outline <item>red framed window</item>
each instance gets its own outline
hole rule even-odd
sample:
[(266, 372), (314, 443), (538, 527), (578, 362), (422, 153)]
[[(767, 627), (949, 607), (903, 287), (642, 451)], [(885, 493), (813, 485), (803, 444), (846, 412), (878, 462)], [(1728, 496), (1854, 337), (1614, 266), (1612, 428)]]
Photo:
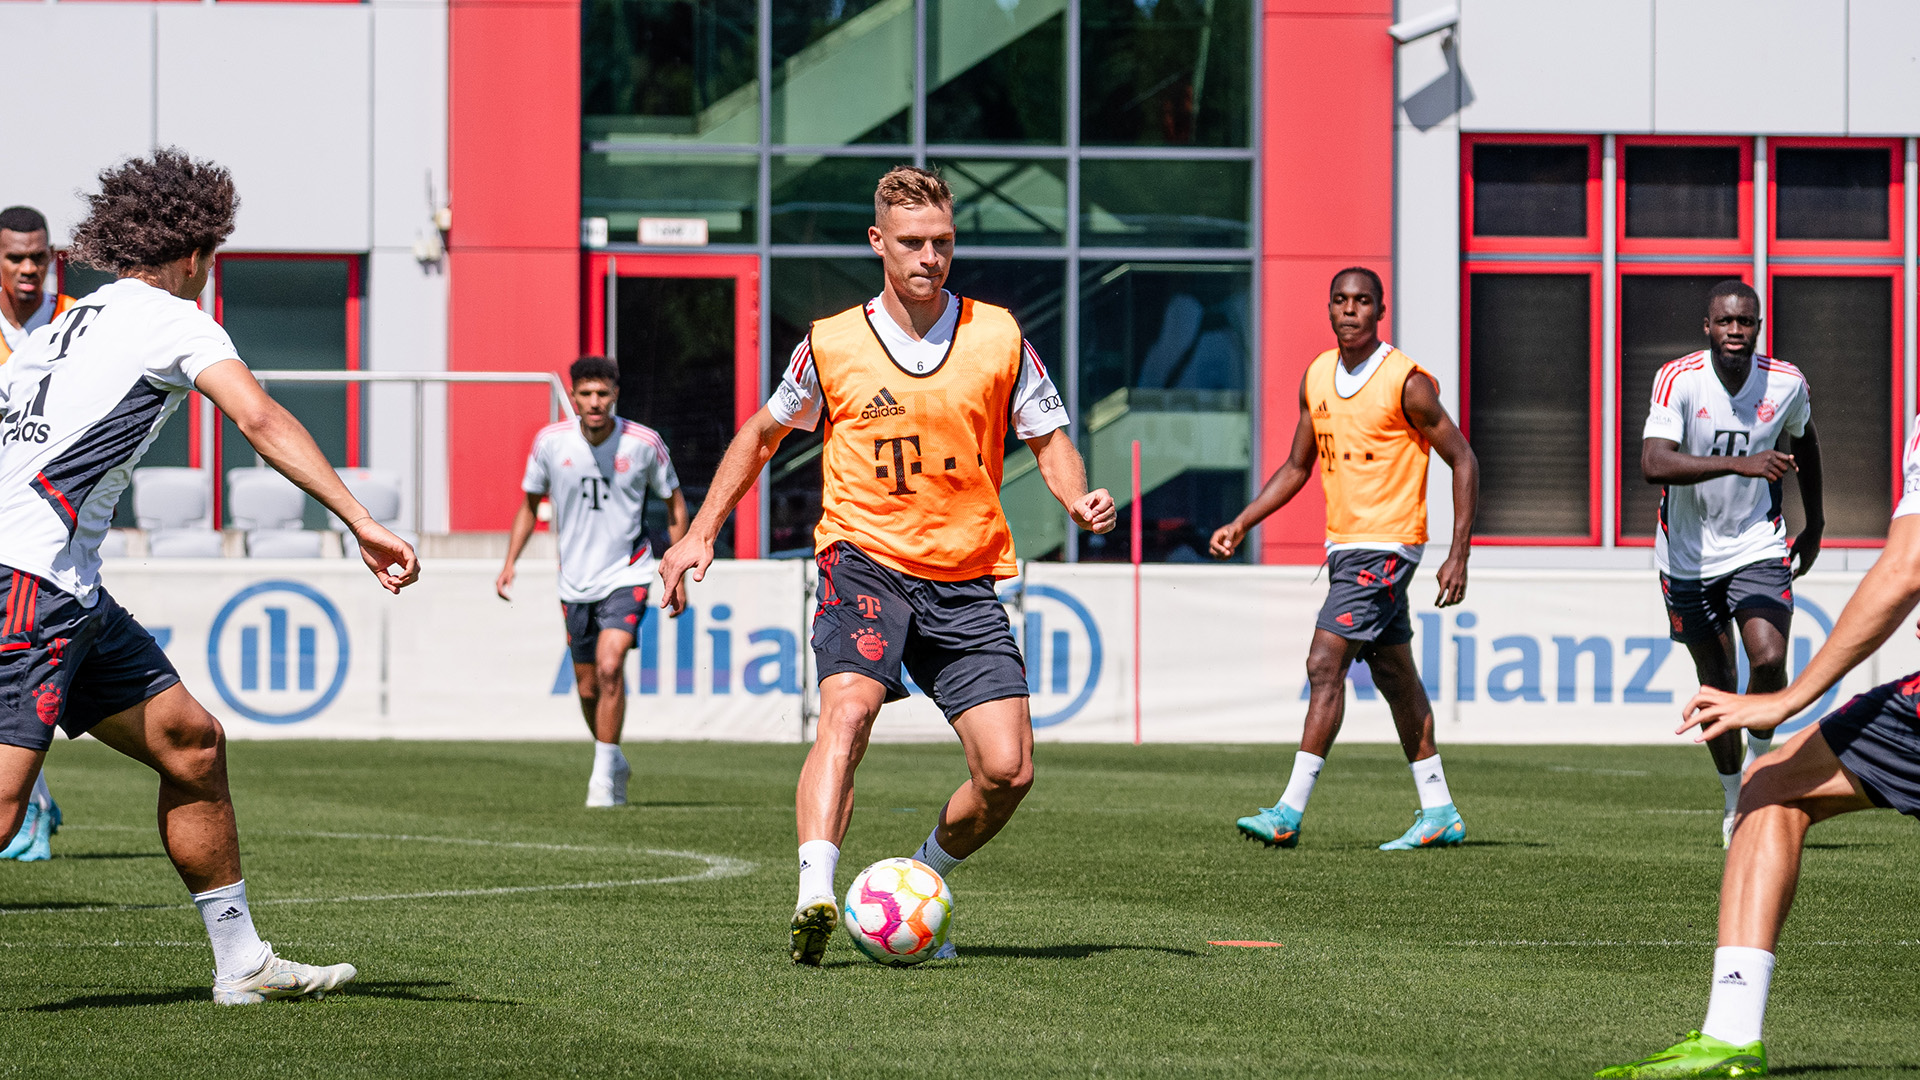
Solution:
[(1483, 487), (1477, 537), (1491, 544), (1591, 545), (1601, 541), (1602, 471), (1601, 267), (1601, 142), (1598, 136), (1470, 136), (1463, 145), (1461, 425), (1480, 458)]

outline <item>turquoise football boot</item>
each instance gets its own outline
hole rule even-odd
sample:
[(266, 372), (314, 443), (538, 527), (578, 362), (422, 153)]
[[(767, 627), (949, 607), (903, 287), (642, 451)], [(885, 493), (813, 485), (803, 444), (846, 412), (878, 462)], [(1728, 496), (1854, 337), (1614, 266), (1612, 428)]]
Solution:
[(1268, 847), (1292, 848), (1298, 844), (1302, 813), (1282, 804), (1277, 804), (1272, 807), (1262, 808), (1254, 815), (1238, 818), (1236, 824), (1241, 833), (1251, 839), (1259, 840)]
[(28, 850), (32, 844), (41, 814), (38, 806), (29, 800), (21, 827), (4, 850), (0, 850), (0, 860), (10, 860), (15, 859)]
[(51, 856), (50, 842), (53, 826), (53, 815), (49, 812), (43, 812), (38, 815), (27, 847), (14, 858), (19, 862), (36, 862), (49, 860)]
[(1658, 1078), (1736, 1078), (1767, 1076), (1768, 1068), (1764, 1045), (1759, 1039), (1742, 1047), (1693, 1031), (1684, 1041), (1642, 1060), (1602, 1069), (1594, 1076), (1608, 1080), (1648, 1080)]
[(1418, 812), (1411, 827), (1399, 837), (1380, 846), (1379, 850), (1388, 851), (1454, 846), (1461, 844), (1465, 835), (1464, 822), (1452, 803), (1443, 806)]
[(50, 834), (57, 834), (63, 822), (63, 814), (57, 802), (49, 798), (52, 821)]

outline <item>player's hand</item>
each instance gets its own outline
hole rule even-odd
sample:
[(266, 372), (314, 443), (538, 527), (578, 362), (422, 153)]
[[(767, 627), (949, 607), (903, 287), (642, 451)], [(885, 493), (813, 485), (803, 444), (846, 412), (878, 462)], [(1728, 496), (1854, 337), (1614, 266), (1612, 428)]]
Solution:
[(689, 574), (694, 582), (704, 581), (704, 572), (715, 558), (713, 540), (691, 532), (670, 547), (661, 561), (660, 568), (663, 584), (663, 604), (675, 618), (684, 611), (687, 603), (686, 579)]
[(516, 572), (514, 565), (510, 563), (505, 566), (497, 577), (495, 582), (496, 594), (503, 600), (511, 601), (509, 591), (515, 580)]
[(1775, 729), (1790, 718), (1792, 712), (1785, 698), (1785, 691), (1753, 695), (1741, 695), (1711, 687), (1702, 687), (1683, 709), (1683, 722), (1676, 730), (1677, 735), (1695, 727), (1701, 728), (1694, 741), (1705, 742), (1722, 734), (1742, 728)]
[(412, 546), (370, 518), (357, 522), (352, 531), (364, 562), (384, 588), (395, 594), (418, 580), (420, 572), (419, 562)]
[(1762, 479), (1772, 482), (1782, 479), (1787, 473), (1797, 471), (1797, 466), (1792, 455), (1773, 450), (1767, 450), (1738, 458), (1732, 467), (1736, 475)]
[(1791, 547), (1789, 558), (1795, 563), (1792, 575), (1796, 579), (1806, 574), (1812, 567), (1820, 552), (1822, 533), (1821, 529), (1809, 527), (1803, 530), (1795, 539)]
[(1224, 559), (1232, 556), (1246, 536), (1247, 529), (1236, 521), (1222, 526), (1213, 533), (1209, 545), (1209, 553), (1217, 558)]
[(1459, 604), (1464, 598), (1468, 579), (1466, 551), (1455, 551), (1443, 562), (1437, 574), (1439, 590), (1436, 606), (1443, 608)]
[(1077, 526), (1087, 531), (1102, 534), (1112, 531), (1117, 523), (1117, 504), (1107, 489), (1102, 488), (1088, 492), (1068, 507), (1070, 515)]

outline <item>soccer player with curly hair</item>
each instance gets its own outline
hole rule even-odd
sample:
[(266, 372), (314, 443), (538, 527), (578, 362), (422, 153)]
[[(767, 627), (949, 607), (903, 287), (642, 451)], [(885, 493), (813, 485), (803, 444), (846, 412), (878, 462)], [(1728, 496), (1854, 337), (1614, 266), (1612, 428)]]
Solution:
[(104, 170), (74, 239), (73, 257), (119, 276), (29, 336), (0, 373), (0, 835), (18, 829), (56, 725), (73, 737), (86, 733), (159, 773), (159, 820), (162, 843), (206, 924), (215, 960), (213, 999), (223, 1005), (326, 993), (356, 976), (352, 965), (312, 966), (279, 958), (254, 930), (242, 873), (221, 724), (190, 696), (155, 639), (101, 586), (98, 547), (135, 466), (161, 425), (190, 390), (198, 390), (226, 414), (265, 460), (347, 523), (365, 563), (385, 589), (396, 593), (419, 576), (416, 554), (355, 501), (306, 430), (255, 382), (225, 331), (194, 302), (207, 283), (215, 251), (232, 231), (238, 202), (228, 170), (172, 148)]

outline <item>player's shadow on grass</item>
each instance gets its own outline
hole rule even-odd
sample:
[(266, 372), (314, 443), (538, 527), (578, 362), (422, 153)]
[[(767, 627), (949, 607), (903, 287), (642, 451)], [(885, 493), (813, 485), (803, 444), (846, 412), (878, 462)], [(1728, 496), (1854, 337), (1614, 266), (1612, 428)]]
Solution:
[[(1063, 944), (1047, 946), (971, 946), (961, 949), (960, 959), (983, 958), (1018, 959), (1085, 959), (1102, 953), (1126, 951), (1152, 952), (1184, 957), (1194, 957), (1200, 954), (1190, 949), (1126, 944)], [(858, 965), (860, 961), (849, 961), (848, 966)]]
[[(202, 985), (155, 991), (86, 995), (21, 1008), (17, 1011), (60, 1012), (84, 1009), (125, 1008), (197, 1002), (211, 1003), (209, 987)], [(505, 1005), (519, 1005), (523, 1002), (485, 998), (459, 993), (424, 993), (424, 991), (455, 985), (444, 981), (370, 981), (354, 983), (333, 993), (335, 998), (352, 996), (435, 1003)]]
[(1920, 1065), (1910, 1064), (1813, 1064), (1792, 1066), (1770, 1069), (1770, 1075), (1777, 1076), (1810, 1075), (1827, 1073), (1868, 1072), (1877, 1074), (1890, 1073), (1909, 1073), (1920, 1074)]
[(87, 910), (94, 909), (113, 911), (149, 911), (170, 910), (183, 906), (175, 904), (126, 904), (108, 900), (79, 900), (75, 901), (49, 901), (33, 903), (0, 904), (0, 914), (19, 912), (38, 912), (77, 909)]
[(148, 859), (163, 859), (167, 857), (164, 852), (100, 852), (96, 853), (82, 853), (74, 854), (62, 853), (60, 858), (64, 859), (85, 860), (125, 860)]

